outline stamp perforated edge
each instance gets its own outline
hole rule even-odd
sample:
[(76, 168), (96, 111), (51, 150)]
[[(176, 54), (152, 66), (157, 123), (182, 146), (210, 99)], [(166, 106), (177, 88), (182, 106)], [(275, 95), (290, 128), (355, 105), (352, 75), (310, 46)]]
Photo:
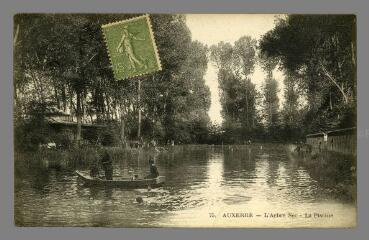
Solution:
[[(156, 61), (158, 65), (158, 70), (154, 71), (150, 71), (134, 75), (119, 79), (117, 77), (117, 80), (123, 80), (132, 77), (137, 77), (145, 75), (150, 73), (155, 72), (162, 70), (162, 67), (160, 59), (158, 52), (154, 34), (153, 32), (149, 14), (144, 14), (144, 15), (127, 19), (110, 23), (102, 25), (101, 28), (102, 29), (116, 25), (123, 23), (134, 21), (142, 18), (146, 18), (146, 22), (147, 22), (150, 34), (151, 41), (153, 45)], [(115, 77), (117, 76), (116, 72), (115, 72), (110, 54), (106, 37), (105, 32), (102, 30), (104, 40), (108, 54), (109, 60)]]
[(146, 14), (146, 20), (149, 27), (150, 36), (153, 44), (155, 55), (158, 66), (158, 71), (162, 70), (162, 68), (160, 58), (158, 52), (156, 43), (154, 34), (152, 28), (152, 26), (150, 18), (148, 14)]

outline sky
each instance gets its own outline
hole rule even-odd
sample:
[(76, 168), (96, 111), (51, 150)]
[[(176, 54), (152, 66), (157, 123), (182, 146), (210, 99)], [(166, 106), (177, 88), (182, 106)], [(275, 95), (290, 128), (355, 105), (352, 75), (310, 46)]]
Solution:
[[(247, 35), (257, 40), (259, 40), (263, 34), (274, 28), (276, 15), (272, 14), (188, 14), (186, 17), (186, 22), (192, 34), (192, 40), (196, 40), (205, 44), (209, 47), (222, 41), (230, 43), (233, 45), (240, 37)], [(211, 105), (209, 111), (209, 116), (213, 123), (217, 123), (220, 124), (222, 122), (220, 101), (218, 89), (217, 73), (217, 69), (209, 60), (208, 69), (205, 76), (204, 76), (206, 84), (209, 86), (211, 94)], [(260, 66), (256, 65), (254, 73), (250, 77), (252, 82), (256, 84), (256, 88), (260, 90), (265, 77), (265, 75)], [(283, 102), (283, 73), (276, 69), (273, 73), (274, 78), (279, 82), (279, 91), (278, 95), (280, 100), (280, 106)]]

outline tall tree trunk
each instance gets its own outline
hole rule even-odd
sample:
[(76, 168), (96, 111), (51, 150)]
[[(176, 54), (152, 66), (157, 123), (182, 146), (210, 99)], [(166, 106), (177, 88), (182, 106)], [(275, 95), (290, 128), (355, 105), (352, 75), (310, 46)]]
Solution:
[(54, 86), (54, 93), (57, 106), (58, 109), (62, 108), (60, 106), (60, 100), (58, 95), (57, 88), (58, 87)]
[(77, 91), (77, 107), (76, 111), (77, 123), (76, 143), (77, 148), (78, 147), (80, 146), (81, 138), (81, 131), (82, 119), (81, 102), (81, 92)]
[(100, 122), (101, 116), (101, 111), (99, 105), (99, 97), (97, 92), (99, 91), (96, 88), (93, 92), (93, 96), (92, 97), (94, 106), (96, 110), (96, 121), (99, 122)]
[(103, 101), (107, 103), (105, 103), (106, 107), (106, 111), (107, 109), (106, 114), (106, 120), (110, 121), (108, 120), (110, 120), (111, 112), (111, 108), (108, 94), (105, 93), (104, 96), (105, 94), (105, 101)]
[(72, 118), (74, 118), (73, 113), (72, 115), (74, 109), (73, 102), (73, 94), (74, 92), (69, 89), (69, 106), (71, 114), (71, 121), (75, 120)]
[(344, 91), (343, 86), (339, 86), (339, 85), (333, 76), (330, 74), (321, 61), (319, 63), (323, 72), (328, 79), (332, 82), (333, 82), (335, 86), (339, 89), (341, 93), (345, 104), (347, 104), (349, 101), (347, 95)]
[(140, 139), (141, 135), (141, 79), (138, 79), (138, 129), (137, 136), (138, 140)]
[(120, 138), (122, 143), (122, 147), (126, 147), (126, 143), (125, 130), (125, 121), (123, 111), (121, 113), (121, 125)]
[(67, 107), (67, 103), (66, 94), (65, 86), (63, 84), (62, 91), (62, 95), (63, 107), (63, 111), (65, 112)]
[(246, 118), (247, 128), (248, 130), (250, 125), (249, 122), (249, 108), (248, 104), (249, 106), (248, 97), (248, 85), (245, 86), (247, 86), (246, 91), (246, 97), (245, 95), (246, 99)]

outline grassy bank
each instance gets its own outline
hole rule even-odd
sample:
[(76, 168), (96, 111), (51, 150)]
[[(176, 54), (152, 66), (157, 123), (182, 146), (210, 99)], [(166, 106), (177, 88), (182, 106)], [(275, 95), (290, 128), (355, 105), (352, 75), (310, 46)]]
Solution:
[(94, 148), (86, 148), (65, 150), (55, 149), (42, 149), (37, 151), (27, 152), (15, 152), (14, 158), (15, 160), (15, 164), (40, 165), (49, 168), (53, 168), (74, 169), (78, 167), (84, 166), (88, 166), (92, 163), (99, 160), (99, 152), (105, 149), (109, 153), (113, 161), (118, 161), (124, 159), (128, 159), (136, 157), (139, 153), (138, 149), (129, 148), (111, 147), (107, 147), (97, 150)]
[(343, 197), (348, 200), (356, 200), (357, 192), (357, 163), (355, 155), (345, 154), (329, 151), (322, 151), (322, 152), (304, 156), (301, 160), (301, 164), (308, 169), (309, 173), (312, 178), (317, 180), (325, 186), (328, 192), (337, 196)]

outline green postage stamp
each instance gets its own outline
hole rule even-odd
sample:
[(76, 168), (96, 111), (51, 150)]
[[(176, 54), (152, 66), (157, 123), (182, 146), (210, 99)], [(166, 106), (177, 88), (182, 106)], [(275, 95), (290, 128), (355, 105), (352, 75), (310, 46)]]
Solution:
[(109, 56), (112, 66), (115, 78), (119, 80), (141, 75), (161, 70), (161, 65), (154, 38), (153, 32), (151, 26), (149, 15), (141, 16), (125, 20), (102, 25), (102, 29), (104, 36)]

